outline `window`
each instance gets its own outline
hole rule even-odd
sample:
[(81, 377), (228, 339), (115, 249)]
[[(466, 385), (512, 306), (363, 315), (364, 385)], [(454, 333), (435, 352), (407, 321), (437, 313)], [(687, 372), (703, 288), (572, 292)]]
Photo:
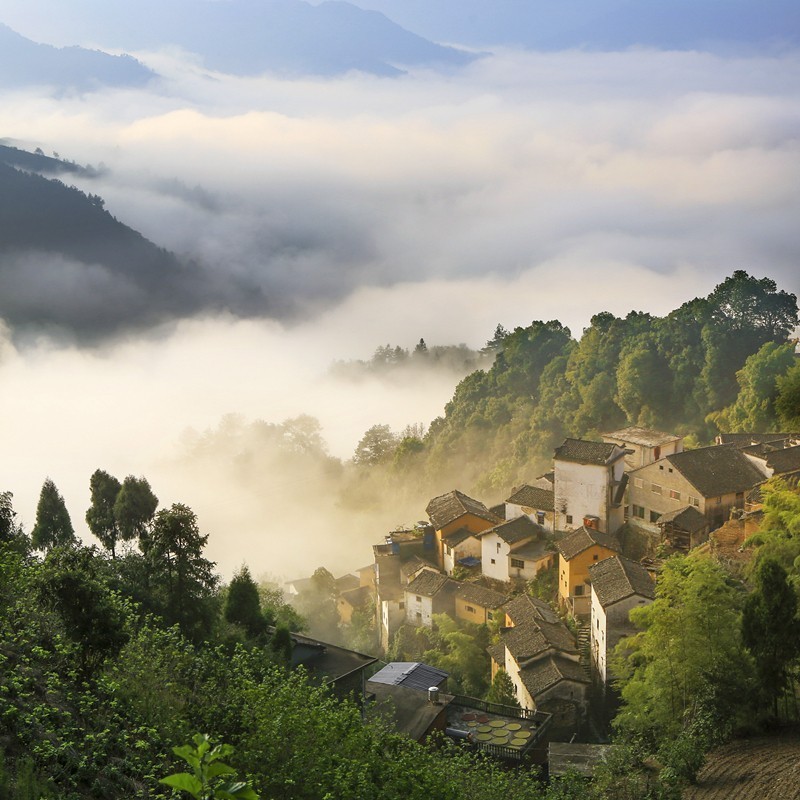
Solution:
[(659, 470), (663, 471), (665, 466), (661, 465), (659, 466)]
[(668, 468), (668, 472), (671, 473), (673, 472), (673, 468), (669, 467), (671, 468)]
[(661, 485), (654, 483), (651, 484), (651, 489), (652, 493), (661, 495), (662, 493), (662, 489)]
[(494, 565), (496, 563), (495, 559), (492, 559), (490, 560), (492, 565)]
[(568, 524), (572, 524), (573, 520), (573, 519), (572, 515), (566, 515), (566, 523)]
[(645, 508), (641, 506), (635, 504), (632, 506), (633, 512), (633, 516), (640, 519), (644, 519), (645, 515)]
[(635, 488), (643, 488), (643, 483), (644, 483), (643, 479), (639, 478), (634, 478), (634, 484)]
[(670, 490), (669, 494), (671, 499), (680, 500), (681, 498), (681, 493), (678, 491), (674, 490)]
[(516, 559), (511, 557), (510, 562), (511, 568), (524, 569), (525, 564), (524, 560)]
[(493, 612), (489, 611), (488, 613), (487, 611), (487, 617), (489, 620), (493, 620), (494, 619)]
[(649, 514), (649, 520), (652, 524), (653, 523), (657, 522), (661, 515), (660, 513), (651, 510)]
[(422, 620), (422, 616), (421, 612), (416, 612), (415, 616), (418, 621)]
[(466, 612), (474, 614), (475, 612), (475, 608), (469, 605), (466, 605), (465, 608)]
[(501, 543), (498, 542), (496, 546), (496, 550), (498, 554), (499, 553), (501, 549)]
[(722, 497), (720, 496), (721, 497), (717, 497), (715, 501), (716, 505), (720, 505), (722, 502)]
[(538, 512), (537, 510), (536, 515), (537, 519), (537, 523), (540, 525), (544, 525), (545, 523), (546, 517), (545, 512)]
[(422, 600), (421, 596), (417, 595), (415, 598), (417, 602), (421, 602)]
[(584, 586), (582, 585), (578, 585), (574, 587), (574, 595), (579, 596), (583, 595), (584, 591)]
[(695, 496), (688, 495), (687, 498), (688, 503), (693, 506), (697, 507), (699, 506), (699, 502), (698, 498), (694, 497)]
[(400, 603), (399, 601), (399, 609), (402, 610), (405, 608), (405, 603), (401, 601)]
[(596, 561), (597, 561), (599, 557), (598, 554), (594, 554), (593, 556), (593, 560)]

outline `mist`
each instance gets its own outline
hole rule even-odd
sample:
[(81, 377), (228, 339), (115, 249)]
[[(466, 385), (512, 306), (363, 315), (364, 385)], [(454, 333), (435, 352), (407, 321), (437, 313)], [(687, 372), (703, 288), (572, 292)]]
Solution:
[[(800, 59), (794, 53), (768, 58), (632, 50), (619, 53), (499, 53), (451, 75), (420, 71), (392, 80), (354, 74), (338, 79), (236, 78), (206, 71), (180, 51), (132, 54), (164, 77), (147, 89), (53, 96), (46, 90), (0, 94), (0, 133), (19, 144), (106, 168), (99, 178), (75, 177), (76, 186), (104, 197), (108, 211), (159, 245), (202, 263), (193, 290), (208, 311), (148, 326), (118, 287), (106, 286), (120, 321), (118, 333), (88, 348), (65, 330), (4, 331), (0, 356), (0, 429), (5, 444), (0, 487), (14, 492), (16, 509), (30, 530), (41, 483), (49, 474), (64, 495), (77, 530), (91, 542), (83, 522), (93, 470), (147, 476), (164, 506), (181, 501), (193, 507), (210, 539), (208, 553), (227, 577), (245, 560), (253, 572), (298, 577), (323, 563), (337, 574), (363, 565), (387, 529), (422, 518), (429, 497), (420, 497), (418, 507), (342, 510), (320, 481), (307, 485), (295, 476), (246, 474), (187, 455), (186, 441), (218, 426), (227, 413), (276, 424), (304, 413), (319, 418), (330, 455), (348, 459), (366, 428), (382, 422), (396, 429), (440, 416), (458, 378), (426, 372), (407, 382), (340, 382), (327, 374), (334, 359), (367, 358), (379, 344), (484, 344), (499, 322), (509, 329), (539, 319), (560, 319), (578, 336), (595, 312), (642, 310), (661, 315), (710, 290), (736, 268), (773, 277), (784, 290), (799, 292), (797, 222), (800, 217)], [(78, 309), (87, 289), (68, 283), (57, 290), (48, 283), (46, 302)], [(225, 291), (228, 285), (249, 285), (265, 303), (254, 306)]]

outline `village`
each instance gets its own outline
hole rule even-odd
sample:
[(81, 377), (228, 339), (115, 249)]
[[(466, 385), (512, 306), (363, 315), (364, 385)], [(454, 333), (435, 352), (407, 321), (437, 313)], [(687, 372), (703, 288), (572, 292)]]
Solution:
[[(634, 426), (604, 434), (601, 442), (567, 438), (554, 452), (552, 470), (511, 491), (504, 502), (490, 507), (456, 489), (428, 501), (425, 511), (428, 518), (407, 529), (393, 530), (373, 546), (373, 562), (336, 580), (339, 621), (346, 626), (356, 612), (375, 611), (376, 655), (353, 654), (344, 676), (328, 674), (335, 690), (358, 688), (363, 697), (387, 708), (397, 728), (421, 742), (437, 729), (508, 762), (548, 763), (552, 775), (574, 768), (589, 775), (592, 762), (604, 754), (609, 714), (615, 703), (612, 651), (622, 639), (636, 634), (629, 611), (654, 601), (661, 562), (671, 554), (700, 548), (722, 559), (747, 559), (742, 543), (760, 522), (760, 485), (776, 476), (795, 484), (800, 476), (800, 434), (720, 434), (712, 446), (684, 449), (683, 437)], [(501, 671), (509, 677), (514, 706), (448, 693), (447, 671), (419, 662), (384, 661), (401, 627), (435, 627), (438, 614), (458, 622), (487, 626), (495, 633), (488, 651), (492, 682)], [(287, 583), (289, 597), (301, 595), (309, 579)], [(317, 643), (318, 653), (347, 654), (343, 648)], [(551, 588), (552, 599), (530, 591), (535, 584)]]

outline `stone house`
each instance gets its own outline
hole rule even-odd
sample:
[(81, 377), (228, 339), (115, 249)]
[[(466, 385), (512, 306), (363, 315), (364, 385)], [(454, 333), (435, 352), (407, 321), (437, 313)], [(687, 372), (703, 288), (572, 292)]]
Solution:
[(552, 488), (544, 488), (540, 486), (524, 485), (513, 491), (511, 495), (505, 502), (505, 520), (511, 520), (524, 515), (545, 530), (551, 533), (555, 530), (555, 521), (554, 492)]
[(591, 585), (590, 648), (593, 666), (603, 684), (607, 684), (611, 677), (608, 665), (608, 657), (621, 639), (638, 632), (628, 616), (631, 610), (654, 601), (655, 595), (655, 586), (646, 568), (637, 562), (620, 556), (613, 556), (590, 566), (589, 573)]
[(616, 444), (567, 438), (554, 454), (554, 521), (556, 531), (570, 531), (587, 524), (602, 531), (614, 533), (624, 524), (625, 462), (626, 450)]
[(514, 579), (529, 580), (536, 576), (539, 570), (551, 566), (555, 555), (548, 549), (545, 530), (526, 515), (521, 515), (497, 525), (479, 534), (481, 549), (481, 568), (484, 575), (497, 581), (508, 582)]
[(445, 613), (454, 618), (455, 613), (455, 593), (459, 584), (441, 573), (428, 569), (424, 569), (405, 587), (404, 594), (406, 622), (410, 625), (432, 627), (434, 614)]
[(623, 429), (604, 434), (602, 438), (604, 442), (618, 445), (628, 451), (625, 456), (626, 472), (651, 463), (669, 455), (683, 451), (683, 437), (672, 434), (639, 427), (628, 427)]

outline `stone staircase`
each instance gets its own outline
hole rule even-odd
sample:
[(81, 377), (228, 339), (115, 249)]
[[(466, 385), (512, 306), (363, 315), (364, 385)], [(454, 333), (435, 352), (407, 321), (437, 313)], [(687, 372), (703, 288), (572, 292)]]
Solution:
[(580, 662), (586, 675), (587, 679), (591, 679), (591, 663), (590, 642), (591, 634), (589, 624), (583, 624), (578, 628), (577, 635), (577, 645), (580, 658)]

